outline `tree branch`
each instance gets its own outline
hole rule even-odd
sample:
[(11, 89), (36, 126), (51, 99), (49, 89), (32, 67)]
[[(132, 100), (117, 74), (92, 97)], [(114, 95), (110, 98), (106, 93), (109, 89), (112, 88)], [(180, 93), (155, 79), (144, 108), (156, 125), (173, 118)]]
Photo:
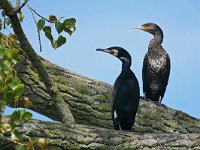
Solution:
[[(64, 101), (68, 104), (73, 115), (75, 119), (76, 123), (101, 127), (112, 129), (113, 127), (111, 116), (111, 104), (112, 86), (108, 84), (77, 74), (69, 70), (65, 69), (53, 64), (46, 60), (41, 59), (50, 76), (55, 84), (57, 84), (58, 90), (57, 92), (63, 97)], [(165, 132), (170, 133), (174, 132), (181, 133), (200, 133), (200, 120), (192, 117), (180, 111), (169, 108), (160, 107), (151, 102), (141, 100), (136, 118), (136, 122), (134, 128), (136, 132), (145, 132), (158, 133)], [(31, 68), (33, 68), (25, 53), (21, 53), (20, 60), (17, 65), (16, 69), (21, 80), (26, 85), (25, 94), (33, 102), (33, 106), (29, 109), (31, 109), (51, 118), (54, 120), (61, 121), (57, 114), (59, 113), (55, 108), (54, 104), (50, 98), (44, 86), (38, 77), (36, 72)]]
[[(36, 120), (32, 120), (20, 126), (17, 130), (22, 133), (33, 138), (49, 138), (49, 143), (47, 149), (107, 149), (111, 150), (120, 149), (176, 149), (199, 149), (200, 145), (200, 134), (175, 134), (177, 133), (169, 134), (152, 134), (150, 133), (142, 134), (130, 132), (124, 132), (113, 130), (109, 130), (101, 128), (92, 127), (80, 125), (76, 125), (74, 128), (70, 128), (58, 123), (49, 123)], [(5, 145), (7, 149), (11, 149), (13, 147), (14, 143), (7, 144), (5, 139), (3, 140), (1, 136), (2, 141), (0, 144), (1, 149)]]
[(29, 0), (24, 0), (24, 1), (20, 7), (18, 6), (15, 7), (13, 11), (13, 14), (16, 14), (21, 11), (22, 8), (27, 4)]
[[(38, 39), (41, 53), (42, 51), (42, 45), (41, 41), (40, 30), (39, 32), (38, 27), (37, 29)], [(33, 13), (34, 10), (28, 5), (27, 5), (31, 13), (31, 14), (37, 28), (37, 23), (36, 19), (34, 15), (34, 11)]]
[(60, 121), (70, 126), (70, 125), (74, 125), (74, 119), (71, 113), (67, 104), (67, 103), (64, 102), (63, 97), (59, 95), (57, 85), (53, 83), (46, 70), (46, 69), (41, 62), (40, 58), (39, 58), (34, 50), (31, 45), (22, 29), (20, 22), (16, 14), (12, 14), (13, 10), (9, 4), (7, 0), (0, 0), (0, 4), (5, 11), (9, 18), (10, 18), (11, 22), (14, 32), (17, 36), (20, 43), (20, 45), (21, 49), (25, 52), (28, 58), (31, 62), (33, 66), (37, 71), (41, 79), (41, 80), (44, 84), (48, 94), (53, 101), (52, 102), (56, 105), (54, 105), (58, 111), (59, 113), (57, 114), (60, 119), (61, 117)]
[(35, 10), (31, 7), (28, 5), (27, 5), (30, 11), (34, 12), (36, 15), (48, 22), (50, 22), (50, 21), (36, 12), (36, 10)]

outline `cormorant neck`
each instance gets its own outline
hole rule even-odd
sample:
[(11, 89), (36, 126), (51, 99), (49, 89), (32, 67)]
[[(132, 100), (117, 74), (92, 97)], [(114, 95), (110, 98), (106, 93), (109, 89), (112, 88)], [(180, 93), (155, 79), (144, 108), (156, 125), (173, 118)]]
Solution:
[(122, 72), (129, 72), (130, 70), (131, 62), (127, 61), (123, 61), (125, 62), (122, 62)]
[(159, 30), (156, 30), (154, 34), (154, 38), (150, 41), (149, 46), (150, 47), (156, 46), (161, 44), (163, 41), (163, 37), (164, 37), (163, 33), (161, 29), (157, 29)]
[(164, 38), (163, 33), (161, 29), (158, 30), (157, 29), (154, 35), (154, 39), (158, 42), (156, 43), (161, 44), (163, 41), (163, 36)]

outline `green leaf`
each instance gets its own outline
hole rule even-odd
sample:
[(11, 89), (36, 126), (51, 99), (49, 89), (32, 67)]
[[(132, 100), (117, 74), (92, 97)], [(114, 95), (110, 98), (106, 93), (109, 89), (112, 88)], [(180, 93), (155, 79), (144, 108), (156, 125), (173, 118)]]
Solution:
[(7, 67), (12, 70), (12, 67), (11, 69), (12, 65), (11, 62), (7, 60), (5, 60), (1, 63), (3, 64)]
[(45, 20), (44, 19), (40, 19), (37, 23), (37, 27), (39, 31), (43, 29), (45, 24)]
[(0, 100), (0, 112), (4, 112), (4, 111), (6, 107), (6, 102), (2, 100)]
[(15, 91), (17, 87), (18, 87), (21, 82), (20, 82), (19, 78), (15, 77), (10, 77), (6, 79), (6, 83), (8, 86), (9, 87), (14, 91)]
[(4, 57), (6, 50), (5, 48), (0, 48), (0, 59), (2, 59)]
[(45, 26), (43, 29), (44, 33), (45, 31), (45, 36), (51, 41), (51, 45), (53, 42), (53, 37), (51, 33), (51, 27), (49, 26)]
[(24, 90), (24, 84), (18, 84), (15, 89), (14, 91), (16, 95), (22, 95)]
[(10, 24), (10, 20), (11, 19), (7, 18), (5, 20), (6, 25), (9, 26)]
[(5, 17), (5, 10), (2, 10), (2, 17)]
[(2, 67), (5, 74), (10, 74), (12, 70), (12, 65), (10, 61), (6, 60), (5, 59), (2, 63)]
[(63, 23), (60, 22), (56, 22), (55, 25), (57, 33), (59, 34), (64, 30), (64, 26)]
[(21, 134), (15, 130), (11, 131), (11, 140), (16, 141), (24, 142), (23, 141), (23, 139), (22, 134)]
[(43, 29), (44, 32), (47, 33), (51, 33), (51, 27), (49, 26), (45, 26)]
[(61, 46), (66, 43), (66, 38), (61, 35), (60, 35), (53, 45), (53, 46), (55, 49)]
[(24, 15), (20, 10), (19, 14), (19, 18), (21, 22), (22, 22), (24, 18)]
[(70, 19), (65, 19), (63, 23), (66, 25), (64, 26), (74, 26), (76, 22), (76, 19), (74, 18), (68, 18)]
[(4, 97), (4, 99), (7, 103), (11, 103), (14, 99), (14, 92), (12, 91), (8, 91), (4, 92), (3, 99)]
[(8, 50), (7, 50), (6, 54), (6, 58), (9, 60), (17, 60), (18, 58), (18, 53), (16, 49), (10, 49)]
[(32, 119), (32, 114), (30, 112), (26, 112), (25, 109), (20, 110), (14, 111), (10, 118), (10, 123), (13, 125), (17, 124), (15, 123), (18, 122), (25, 121), (25, 122), (31, 119)]
[(46, 32), (45, 35), (51, 42), (52, 44), (53, 42), (53, 37), (51, 33)]
[(18, 111), (14, 111), (10, 117), (10, 122), (9, 122), (13, 128), (14, 128), (16, 124), (17, 123), (15, 122), (20, 120), (20, 115)]
[(63, 23), (64, 25), (64, 31), (67, 32), (71, 37), (71, 35), (76, 29), (75, 25), (76, 21), (75, 18), (71, 18), (69, 19), (65, 19)]
[(12, 129), (10, 124), (8, 123), (1, 123), (0, 127), (1, 131), (5, 132), (3, 133), (7, 132), (10, 132), (11, 130)]
[(27, 150), (27, 149), (26, 145), (16, 145), (15, 148), (15, 150)]
[(16, 123), (21, 121), (23, 114), (24, 116), (25, 111), (23, 108), (22, 110), (18, 110), (14, 111), (10, 117), (10, 123), (12, 126), (13, 128), (16, 124)]
[(32, 119), (32, 114), (29, 112), (25, 112), (22, 117), (23, 122), (24, 121), (27, 121)]

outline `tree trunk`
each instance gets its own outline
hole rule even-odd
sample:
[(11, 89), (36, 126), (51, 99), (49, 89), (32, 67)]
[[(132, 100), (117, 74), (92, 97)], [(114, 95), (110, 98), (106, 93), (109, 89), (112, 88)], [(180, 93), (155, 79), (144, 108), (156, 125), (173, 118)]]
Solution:
[[(112, 86), (105, 83), (88, 78), (77, 74), (53, 64), (46, 60), (41, 58), (44, 65), (46, 67), (49, 74), (57, 85), (59, 90), (59, 95), (63, 96), (64, 100), (68, 104), (77, 124), (92, 125), (92, 126), (103, 127), (108, 129), (112, 129), (111, 109), (111, 100)], [(159, 106), (151, 102), (140, 100), (140, 103), (136, 118), (136, 122), (134, 128), (136, 132), (160, 133), (164, 132), (169, 133), (200, 133), (200, 120), (192, 117), (180, 111), (175, 110), (170, 108)], [(61, 121), (57, 114), (59, 113), (55, 108), (54, 103), (51, 101), (43, 83), (39, 79), (37, 74), (32, 69), (31, 63), (26, 58), (25, 54), (21, 54), (20, 60), (16, 68), (21, 80), (23, 81), (26, 86), (25, 94), (33, 101), (33, 105), (30, 109), (49, 117), (54, 120)]]
[[(77, 125), (73, 128), (69, 128), (64, 125), (60, 123), (44, 122), (36, 120), (32, 120), (22, 125), (23, 126), (16, 129), (27, 136), (31, 136), (33, 138), (48, 138), (49, 143), (47, 149), (51, 150), (82, 149), (100, 149), (115, 150), (120, 149), (118, 150), (131, 149), (152, 149), (157, 150), (162, 149), (160, 150), (169, 149), (188, 149), (200, 149), (200, 134), (198, 133), (178, 134), (174, 133), (170, 134), (159, 134), (143, 133), (126, 132), (104, 129), (106, 128), (99, 128), (91, 126)], [(7, 141), (0, 137), (3, 141), (0, 144), (1, 150), (7, 149), (11, 150), (14, 148), (14, 144)]]

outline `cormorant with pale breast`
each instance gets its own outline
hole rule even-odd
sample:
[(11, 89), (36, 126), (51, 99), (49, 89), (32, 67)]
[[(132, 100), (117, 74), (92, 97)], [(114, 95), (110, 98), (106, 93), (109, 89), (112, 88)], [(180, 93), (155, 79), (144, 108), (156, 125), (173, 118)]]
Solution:
[(156, 102), (161, 103), (162, 99), (164, 96), (168, 82), (170, 71), (170, 58), (168, 54), (161, 45), (163, 41), (163, 32), (161, 28), (157, 25), (153, 23), (147, 23), (137, 27), (133, 27), (136, 29), (140, 29), (153, 35), (154, 37), (155, 38), (151, 39), (148, 47), (148, 51), (145, 56), (144, 58), (142, 71), (143, 87), (144, 97)]
[(139, 84), (137, 79), (135, 75), (131, 70), (130, 68), (131, 64), (131, 57), (129, 53), (124, 49), (120, 47), (109, 47), (111, 48), (103, 49), (97, 49), (97, 51), (100, 51), (108, 53), (114, 56), (115, 56), (122, 61), (122, 70), (120, 74), (117, 78), (114, 84), (112, 98), (112, 118), (115, 130), (131, 130), (133, 125), (134, 125), (135, 119), (136, 114), (139, 102), (140, 93), (139, 90)]

